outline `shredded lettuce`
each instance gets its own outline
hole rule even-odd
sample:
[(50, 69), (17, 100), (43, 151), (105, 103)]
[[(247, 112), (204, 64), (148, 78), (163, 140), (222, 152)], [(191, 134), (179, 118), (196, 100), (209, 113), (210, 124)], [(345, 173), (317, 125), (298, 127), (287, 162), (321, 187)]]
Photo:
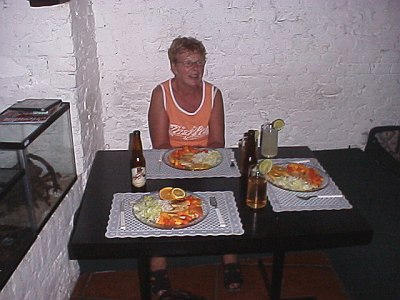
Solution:
[(210, 150), (212, 151), (208, 151), (208, 153), (204, 152), (200, 152), (193, 155), (192, 160), (193, 162), (197, 164), (200, 163), (207, 164), (211, 166), (214, 166), (218, 164), (221, 158), (221, 157), (220, 153), (216, 150)]
[(274, 179), (274, 183), (279, 186), (287, 189), (301, 191), (307, 191), (316, 188), (316, 186), (312, 185), (303, 179), (298, 177), (290, 176), (281, 176)]
[(145, 219), (151, 222), (156, 223), (158, 220), (159, 216), (162, 211), (168, 211), (173, 209), (171, 205), (166, 201), (155, 198), (154, 196), (146, 195), (133, 206), (134, 213), (139, 217), (143, 219)]

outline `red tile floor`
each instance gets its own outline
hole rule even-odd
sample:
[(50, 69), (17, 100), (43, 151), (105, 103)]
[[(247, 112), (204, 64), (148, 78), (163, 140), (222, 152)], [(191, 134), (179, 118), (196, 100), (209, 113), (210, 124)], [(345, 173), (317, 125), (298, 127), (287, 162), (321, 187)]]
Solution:
[[(169, 269), (169, 274), (172, 285), (175, 290), (182, 290), (189, 291), (196, 295), (204, 297), (208, 300), (269, 299), (267, 290), (258, 263), (258, 258), (240, 260), (244, 277), (244, 283), (240, 292), (230, 293), (225, 290), (223, 284), (222, 268), (221, 264), (210, 264), (189, 266)], [(323, 252), (299, 252), (301, 253), (288, 254), (285, 261), (284, 276), (282, 288), (282, 298), (294, 300), (348, 300), (339, 279), (331, 266), (330, 262)], [(136, 269), (129, 271), (113, 271), (82, 274), (79, 278), (70, 300), (140, 300), (139, 287)], [(270, 275), (271, 271), (271, 257), (262, 257), (266, 272)]]

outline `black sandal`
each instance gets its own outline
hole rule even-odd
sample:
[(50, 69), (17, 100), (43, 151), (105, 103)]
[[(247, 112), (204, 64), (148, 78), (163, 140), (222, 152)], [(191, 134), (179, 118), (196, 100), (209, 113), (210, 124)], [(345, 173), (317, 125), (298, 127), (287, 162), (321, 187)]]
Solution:
[(151, 271), (150, 274), (150, 279), (151, 289), (152, 293), (156, 296), (160, 296), (167, 291), (171, 289), (171, 286), (166, 268), (161, 270)]
[(229, 264), (224, 264), (224, 285), (226, 289), (230, 292), (235, 292), (240, 291), (242, 283), (243, 283), (243, 276), (240, 267), (239, 263), (227, 263)]

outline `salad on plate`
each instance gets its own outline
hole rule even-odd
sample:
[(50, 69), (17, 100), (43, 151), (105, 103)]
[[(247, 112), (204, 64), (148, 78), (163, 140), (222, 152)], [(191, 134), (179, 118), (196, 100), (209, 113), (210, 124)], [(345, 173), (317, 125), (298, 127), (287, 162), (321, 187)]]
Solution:
[(283, 164), (274, 164), (270, 170), (267, 174), (267, 180), (272, 184), (280, 188), (291, 191), (302, 192), (310, 192), (320, 190), (326, 187), (329, 181), (328, 175), (321, 170), (317, 168), (309, 166), (299, 163), (287, 163)]
[(194, 225), (198, 223), (206, 217), (206, 208), (203, 204), (203, 200), (199, 197), (191, 193), (186, 192), (178, 188), (167, 187), (162, 189), (161, 189), (159, 193), (152, 193), (143, 197), (133, 205), (133, 213), (137, 219), (145, 224), (153, 227), (165, 229), (182, 228)]
[(182, 147), (174, 149), (167, 151), (164, 155), (164, 162), (168, 165), (175, 168), (185, 170), (206, 170), (215, 167), (221, 163), (222, 159), (222, 155), (218, 150), (207, 148), (202, 148), (187, 146)]

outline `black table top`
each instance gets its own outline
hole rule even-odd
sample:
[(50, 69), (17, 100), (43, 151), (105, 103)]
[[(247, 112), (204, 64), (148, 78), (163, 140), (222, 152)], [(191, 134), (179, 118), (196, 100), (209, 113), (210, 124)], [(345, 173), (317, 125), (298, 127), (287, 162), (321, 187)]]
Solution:
[[(88, 180), (81, 204), (75, 216), (74, 227), (69, 244), (69, 255), (71, 259), (99, 259), (134, 258), (142, 255), (163, 256), (196, 255), (213, 255), (231, 253), (259, 253), (277, 251), (307, 250), (350, 246), (368, 244), (372, 238), (372, 229), (356, 208), (348, 210), (304, 211), (298, 212), (273, 212), (269, 203), (265, 209), (255, 210), (246, 207), (241, 178), (211, 178), (147, 180), (147, 191), (156, 191), (165, 186), (172, 186), (194, 191), (215, 191), (226, 190), (233, 191), (245, 233), (239, 236), (215, 236), (136, 238), (106, 238), (105, 233), (114, 193), (131, 192), (130, 182), (129, 155), (128, 151), (122, 150), (97, 152)], [(279, 157), (313, 157), (313, 153), (306, 147), (279, 147)]]

